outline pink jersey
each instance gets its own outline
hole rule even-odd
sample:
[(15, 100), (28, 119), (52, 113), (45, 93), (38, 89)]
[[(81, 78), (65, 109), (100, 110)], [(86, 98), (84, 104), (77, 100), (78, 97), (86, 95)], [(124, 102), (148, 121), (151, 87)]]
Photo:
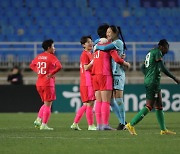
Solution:
[(80, 86), (92, 86), (91, 71), (91, 69), (87, 70), (84, 69), (84, 65), (85, 65), (89, 64), (92, 59), (92, 53), (84, 50), (81, 55), (80, 58)]
[(116, 62), (120, 64), (123, 64), (124, 60), (120, 57), (119, 58), (118, 54), (116, 50), (111, 50), (107, 52), (102, 51), (100, 50), (96, 50), (98, 51), (94, 52), (94, 61), (92, 69), (92, 74), (95, 75), (112, 75), (111, 62), (111, 56), (115, 61)]
[(40, 54), (31, 62), (30, 67), (32, 70), (38, 74), (38, 78), (36, 84), (36, 86), (55, 86), (55, 77), (48, 78), (47, 75), (53, 75), (57, 72), (62, 68), (62, 66), (60, 62), (54, 54), (51, 54), (47, 52), (44, 52)]

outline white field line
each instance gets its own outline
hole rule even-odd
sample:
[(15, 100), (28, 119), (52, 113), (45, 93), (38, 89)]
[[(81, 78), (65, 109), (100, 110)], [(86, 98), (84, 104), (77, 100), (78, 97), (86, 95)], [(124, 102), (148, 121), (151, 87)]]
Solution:
[[(77, 137), (73, 138), (63, 137), (45, 137), (47, 136), (41, 137), (37, 137), (33, 136), (29, 137), (17, 136), (12, 136), (8, 137), (0, 137), (2, 140), (3, 138), (6, 139), (4, 138), (9, 139), (7, 138), (12, 139), (39, 139), (37, 138), (43, 139), (41, 138), (48, 139), (62, 139), (67, 140), (71, 139), (75, 140), (73, 139), (86, 140), (98, 140), (96, 139), (101, 140), (110, 140), (113, 138), (90, 138), (86, 137), (88, 138), (82, 137), (84, 138), (79, 137), (81, 138)], [(132, 139), (130, 140), (134, 139), (136, 139), (132, 137), (130, 138), (118, 138), (121, 140), (127, 140)]]

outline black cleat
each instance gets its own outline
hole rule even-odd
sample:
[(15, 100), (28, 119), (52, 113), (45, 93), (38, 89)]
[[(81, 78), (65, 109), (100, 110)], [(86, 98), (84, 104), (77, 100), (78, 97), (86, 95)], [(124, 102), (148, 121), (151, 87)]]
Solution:
[(117, 130), (126, 130), (126, 129), (125, 125), (124, 125), (120, 123), (119, 124), (117, 128)]

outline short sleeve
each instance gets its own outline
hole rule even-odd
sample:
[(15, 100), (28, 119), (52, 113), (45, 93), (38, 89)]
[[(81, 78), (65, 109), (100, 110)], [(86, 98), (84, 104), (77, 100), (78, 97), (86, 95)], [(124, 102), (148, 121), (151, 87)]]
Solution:
[(55, 66), (57, 62), (58, 63), (59, 62), (58, 58), (56, 56), (52, 55), (50, 58), (52, 64)]
[(163, 56), (161, 51), (160, 50), (156, 50), (158, 51), (155, 53), (155, 60), (157, 61), (162, 60), (162, 58)]
[(83, 53), (81, 58), (81, 62), (84, 64), (89, 64), (90, 60), (87, 54)]

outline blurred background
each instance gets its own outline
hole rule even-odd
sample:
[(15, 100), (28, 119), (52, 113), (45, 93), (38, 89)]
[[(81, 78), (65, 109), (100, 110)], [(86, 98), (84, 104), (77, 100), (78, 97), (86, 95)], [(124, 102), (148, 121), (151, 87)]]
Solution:
[[(94, 40), (98, 37), (96, 32), (98, 25), (105, 23), (121, 26), (124, 37), (128, 45), (127, 56), (127, 61), (130, 61), (132, 65), (132, 71), (127, 73), (127, 83), (139, 82), (139, 74), (135, 72), (138, 71), (140, 65), (149, 49), (153, 48), (160, 39), (166, 38), (170, 43), (170, 52), (164, 57), (168, 68), (176, 72), (179, 71), (180, 65), (180, 27), (180, 0), (100, 0), (42, 0), (15, 0), (1, 0), (0, 7), (0, 68), (2, 71), (0, 84), (7, 84), (2, 77), (15, 66), (19, 66), (23, 72), (25, 81), (24, 84), (34, 84), (35, 82), (33, 73), (29, 72), (29, 63), (38, 53), (42, 52), (41, 43), (43, 40), (51, 38), (55, 41), (56, 53), (63, 65), (64, 69), (64, 73), (61, 73), (61, 77), (65, 76), (65, 78), (58, 78), (58, 81), (69, 83), (73, 82), (78, 83), (78, 81), (79, 59), (82, 49), (79, 42), (81, 36), (90, 34)], [(172, 82), (167, 79), (165, 82)], [(73, 73), (73, 80), (71, 78)]]
[[(35, 85), (36, 79), (36, 75), (29, 68), (29, 64), (31, 61), (38, 53), (42, 52), (41, 44), (43, 40), (51, 38), (55, 41), (56, 54), (62, 63), (63, 67), (63, 70), (57, 74), (56, 84), (72, 85), (69, 90), (74, 92), (78, 91), (77, 87), (73, 88), (73, 86), (79, 84), (79, 58), (82, 51), (82, 48), (79, 42), (82, 35), (91, 35), (94, 40), (98, 38), (96, 30), (97, 31), (98, 26), (104, 23), (121, 27), (124, 38), (127, 44), (128, 49), (126, 52), (126, 60), (132, 64), (131, 70), (126, 72), (126, 84), (143, 84), (143, 75), (140, 71), (140, 67), (148, 50), (156, 46), (158, 41), (165, 38), (170, 42), (170, 52), (164, 57), (166, 66), (178, 77), (180, 77), (180, 0), (1, 0), (0, 5), (0, 81), (1, 87), (12, 83), (7, 81), (7, 76), (10, 74), (13, 67), (19, 68), (23, 78), (23, 85)], [(162, 74), (162, 83), (167, 84), (175, 84), (172, 80)], [(24, 86), (19, 93), (23, 92)], [(13, 98), (17, 98), (15, 94)], [(77, 95), (79, 98), (79, 93)]]

